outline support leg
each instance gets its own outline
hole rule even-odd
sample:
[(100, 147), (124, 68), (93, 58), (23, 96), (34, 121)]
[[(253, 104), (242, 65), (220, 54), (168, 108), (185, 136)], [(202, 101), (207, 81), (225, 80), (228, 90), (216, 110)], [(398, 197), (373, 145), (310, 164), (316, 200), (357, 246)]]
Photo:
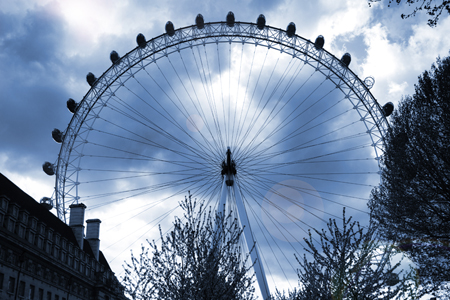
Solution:
[(259, 287), (264, 300), (269, 299), (270, 293), (264, 270), (261, 258), (259, 254), (258, 248), (255, 243), (246, 211), (242, 200), (241, 195), (236, 183), (233, 184), (235, 197), (236, 202), (240, 221), (243, 228), (245, 239), (249, 250), (254, 249), (250, 254), (253, 263), (255, 261), (254, 268)]

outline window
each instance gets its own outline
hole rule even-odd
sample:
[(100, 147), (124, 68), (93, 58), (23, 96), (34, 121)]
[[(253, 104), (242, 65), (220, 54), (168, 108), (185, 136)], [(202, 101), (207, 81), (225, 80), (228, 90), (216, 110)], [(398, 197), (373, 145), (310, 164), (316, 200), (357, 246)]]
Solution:
[(4, 275), (3, 273), (0, 273), (0, 291), (4, 290), (3, 289)]
[(20, 298), (24, 298), (25, 294), (25, 283), (24, 281), (20, 281), (19, 286), (18, 295)]
[(8, 286), (8, 293), (13, 294), (15, 289), (15, 278), (13, 277), (9, 277)]
[(33, 300), (35, 299), (34, 297), (35, 291), (35, 287), (34, 285), (30, 285), (29, 290), (28, 298), (29, 300)]
[(55, 296), (54, 300), (59, 300), (59, 295), (55, 295)]
[(47, 300), (52, 300), (51, 297), (52, 299), (52, 294), (49, 290), (47, 293)]
[(43, 296), (44, 292), (43, 289), (39, 288), (38, 293), (38, 300), (43, 300)]

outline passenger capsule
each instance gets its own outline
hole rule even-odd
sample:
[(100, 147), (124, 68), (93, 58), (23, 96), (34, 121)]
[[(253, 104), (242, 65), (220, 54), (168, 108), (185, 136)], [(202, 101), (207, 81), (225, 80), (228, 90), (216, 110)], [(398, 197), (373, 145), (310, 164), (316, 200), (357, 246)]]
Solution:
[(386, 103), (383, 107), (383, 112), (385, 116), (386, 117), (390, 116), (392, 113), (394, 109), (394, 104), (391, 102)]
[(52, 136), (55, 141), (55, 142), (60, 143), (62, 143), (63, 138), (63, 134), (60, 130), (55, 128), (52, 132)]
[(266, 22), (265, 16), (262, 14), (260, 14), (257, 19), (257, 28), (261, 30), (264, 29)]
[(74, 99), (70, 98), (69, 99), (67, 102), (67, 107), (71, 113), (75, 113), (77, 111), (78, 105)]
[(49, 162), (45, 162), (42, 166), (43, 170), (47, 175), (51, 176), (55, 174), (54, 169), (54, 165)]
[(93, 73), (89, 72), (86, 77), (86, 79), (89, 85), (92, 87), (97, 79)]
[(234, 13), (230, 11), (227, 15), (226, 18), (227, 25), (230, 27), (233, 27), (235, 22), (235, 18)]
[(165, 29), (167, 34), (172, 37), (175, 33), (175, 31), (173, 23), (170, 21), (168, 21), (165, 26)]
[(204, 19), (202, 15), (200, 14), (198, 14), (195, 20), (197, 28), (199, 29), (203, 29), (204, 27)]
[(286, 32), (287, 36), (291, 38), (292, 37), (294, 36), (296, 31), (296, 27), (294, 22), (290, 22), (288, 26), (287, 27)]
[(348, 67), (351, 61), (351, 55), (348, 53), (346, 53), (342, 56), (341, 61), (346, 67)]
[(110, 59), (113, 64), (114, 64), (120, 60), (120, 58), (119, 54), (115, 51), (113, 50), (110, 54)]
[(40, 201), (40, 204), (45, 208), (48, 210), (51, 210), (53, 207), (53, 202), (51, 198), (47, 197), (43, 197)]
[(316, 39), (314, 45), (317, 50), (319, 50), (323, 49), (324, 44), (325, 40), (324, 42), (324, 37), (321, 35), (319, 35)]
[(139, 47), (143, 49), (144, 48), (145, 48), (147, 43), (146, 42), (145, 36), (141, 33), (137, 35), (136, 40)]

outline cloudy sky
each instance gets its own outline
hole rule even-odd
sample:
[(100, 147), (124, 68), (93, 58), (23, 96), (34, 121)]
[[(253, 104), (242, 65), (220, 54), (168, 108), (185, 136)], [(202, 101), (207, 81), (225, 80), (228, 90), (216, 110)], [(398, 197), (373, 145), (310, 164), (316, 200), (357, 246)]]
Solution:
[[(170, 20), (177, 28), (193, 25), (197, 14), (201, 13), (207, 22), (223, 21), (228, 11), (233, 11), (237, 21), (255, 22), (259, 14), (264, 14), (269, 26), (285, 29), (290, 21), (296, 24), (297, 34), (312, 41), (319, 35), (325, 36), (325, 49), (339, 58), (348, 51), (352, 56), (351, 69), (362, 79), (372, 75), (376, 82), (371, 91), (381, 105), (389, 101), (395, 104), (405, 95), (412, 94), (417, 76), (432, 65), (437, 56), (447, 56), (450, 48), (448, 33), (450, 20), (446, 15), (435, 29), (428, 27), (424, 14), (403, 21), (399, 16), (411, 9), (406, 6), (387, 7), (387, 0), (370, 6), (363, 0), (333, 1), (233, 1), (99, 1), (2, 1), (0, 7), (0, 171), (36, 200), (53, 194), (55, 179), (43, 173), (41, 166), (44, 161), (56, 162), (61, 147), (51, 139), (53, 128), (66, 129), (73, 115), (66, 108), (67, 99), (72, 98), (79, 102), (89, 90), (85, 75), (90, 71), (98, 76), (111, 66), (109, 55), (113, 49), (123, 56), (136, 47), (136, 35), (141, 32), (148, 39), (164, 34), (164, 24)], [(81, 194), (88, 206), (87, 217), (102, 219), (101, 247), (117, 275), (121, 273), (123, 261), (129, 257), (129, 249), (138, 247), (147, 238), (157, 238), (157, 223), (168, 229), (173, 217), (163, 215), (176, 207), (178, 200), (162, 201), (174, 193), (183, 198), (187, 191), (175, 187), (192, 188), (188, 179), (183, 184), (175, 183), (180, 177), (194, 174), (207, 187), (202, 190), (197, 184), (198, 195), (208, 199), (218, 197), (221, 188), (217, 183), (222, 147), (212, 151), (204, 150), (205, 169), (194, 167), (196, 159), (186, 162), (186, 156), (151, 151), (155, 145), (135, 142), (137, 138), (179, 150), (184, 135), (195, 136), (185, 146), (194, 147), (193, 140), (214, 143), (213, 135), (206, 127), (215, 121), (187, 104), (185, 114), (168, 105), (167, 112), (154, 116), (161, 111), (155, 106), (150, 110), (152, 125), (140, 128), (141, 121), (131, 124), (123, 114), (113, 114), (127, 109), (122, 100), (134, 97), (135, 110), (144, 111), (138, 100), (142, 97), (189, 97), (198, 91), (199, 106), (216, 92), (216, 98), (228, 99), (233, 96), (219, 82), (229, 83), (229, 88), (244, 97), (253, 86), (255, 99), (270, 99), (267, 92), (259, 87), (257, 77), (251, 78), (251, 57), (245, 59), (253, 50), (231, 57), (231, 45), (208, 53), (211, 64), (208, 77), (193, 78), (188, 89), (181, 86), (190, 75), (181, 70), (193, 70), (205, 56), (187, 53), (182, 61), (174, 54), (172, 61), (161, 61), (157, 67), (150, 66), (115, 95), (94, 126), (98, 130), (89, 137), (96, 141), (113, 122), (117, 129), (102, 137), (104, 145), (118, 145), (120, 141), (112, 141), (112, 134), (118, 134), (118, 126), (134, 132), (134, 138), (127, 137), (127, 148), (121, 148), (122, 157), (114, 161), (113, 167), (124, 167), (123, 160), (137, 153), (148, 160), (128, 160), (127, 171), (134, 170), (137, 179), (131, 182), (124, 179), (113, 184), (126, 193), (116, 193), (106, 184), (100, 193), (86, 183)], [(240, 164), (248, 166), (246, 176), (241, 175), (241, 183), (251, 186), (242, 192), (246, 201), (255, 203), (253, 212), (249, 214), (255, 225), (279, 241), (280, 250), (290, 246), (290, 238), (272, 227), (269, 215), (285, 225), (287, 231), (298, 232), (298, 222), (282, 222), (286, 217), (270, 203), (278, 203), (286, 211), (291, 209), (312, 227), (317, 217), (328, 220), (330, 212), (339, 216), (343, 205), (333, 206), (331, 200), (346, 196), (368, 198), (367, 189), (353, 187), (350, 193), (334, 183), (281, 176), (269, 179), (271, 167), (280, 164), (275, 154), (284, 149), (305, 145), (294, 139), (281, 143), (280, 139), (298, 128), (312, 128), (302, 137), (305, 144), (323, 134), (332, 135), (333, 129), (352, 124), (352, 115), (312, 130), (313, 123), (308, 123), (307, 115), (292, 115), (290, 124), (274, 136), (272, 126), (283, 124), (290, 112), (287, 105), (268, 126), (255, 122), (253, 129), (264, 128), (264, 132), (254, 142), (268, 141), (276, 147), (267, 152), (257, 148), (252, 152), (241, 151)], [(326, 96), (338, 103), (342, 96), (312, 71), (297, 74), (301, 64), (270, 54), (268, 62), (263, 64), (267, 51), (258, 49), (253, 56), (263, 71), (259, 85), (273, 91), (273, 98), (282, 98), (267, 70), (275, 69), (274, 78), (282, 78), (285, 71), (289, 78), (308, 83), (301, 95), (310, 94), (318, 85), (321, 91), (305, 101), (305, 108)], [(86, 169), (102, 169), (100, 154), (112, 157), (115, 153), (87, 147), (82, 153), (88, 153), (81, 165)], [(254, 108), (255, 102), (232, 103), (231, 111), (262, 112), (261, 120), (271, 120), (270, 110), (277, 107), (273, 102), (263, 109)], [(352, 127), (350, 131), (344, 130), (335, 139), (356, 136), (338, 144), (341, 150), (360, 145), (356, 135), (364, 130)], [(301, 173), (306, 176), (314, 171), (333, 172), (342, 171), (343, 166), (337, 162), (310, 169), (305, 163)], [(151, 201), (136, 193), (145, 183), (154, 188), (172, 182), (162, 193), (150, 195)], [(272, 191), (276, 184), (278, 193), (293, 198), (303, 197), (303, 208), (297, 211)], [(238, 151), (239, 130), (227, 126), (230, 138), (224, 141)], [(269, 265), (276, 252), (263, 243), (265, 236), (256, 234)], [(321, 114), (318, 124), (347, 111), (347, 106), (338, 104), (331, 115)], [(282, 271), (274, 269), (270, 285), (285, 286)], [(311, 149), (303, 154), (305, 159), (322, 152), (329, 153), (331, 147), (324, 146), (321, 150)], [(150, 170), (166, 171), (158, 177), (136, 172), (146, 167)], [(178, 139), (169, 141), (155, 131), (158, 126)], [(349, 200), (350, 207), (365, 210), (361, 201)], [(110, 196), (89, 200), (105, 190), (112, 191)], [(99, 178), (112, 178), (115, 174), (97, 171)], [(278, 175), (298, 172), (277, 167)], [(358, 210), (349, 213), (362, 220), (366, 215)], [(361, 150), (359, 160), (370, 157), (373, 153)], [(222, 65), (212, 63), (219, 61), (212, 57), (219, 54), (224, 57)], [(330, 101), (316, 105), (328, 112)], [(294, 156), (281, 156), (284, 163), (294, 161)], [(209, 91), (202, 89), (202, 78), (209, 83)], [(247, 121), (229, 121), (228, 124), (248, 125)], [(166, 162), (181, 159), (182, 164), (175, 166)], [(237, 67), (241, 71), (243, 80), (234, 76)], [(307, 193), (296, 196), (293, 186)], [(351, 174), (347, 179), (356, 182), (358, 174)], [(239, 119), (225, 116), (217, 122)], [(255, 162), (267, 162), (265, 171)], [(363, 182), (372, 184), (373, 177), (366, 177)], [(342, 162), (346, 157), (334, 156), (334, 160)], [(93, 182), (93, 177), (86, 176), (83, 182)], [(162, 74), (172, 78), (161, 82)], [(293, 261), (287, 260), (278, 264), (284, 266)], [(140, 84), (145, 82), (152, 95)], [(132, 203), (125, 201), (128, 196), (134, 199)], [(363, 171), (373, 172), (372, 165)], [(179, 82), (172, 80), (180, 74)], [(196, 170), (189, 174), (187, 167)], [(267, 201), (256, 202), (265, 197)]]

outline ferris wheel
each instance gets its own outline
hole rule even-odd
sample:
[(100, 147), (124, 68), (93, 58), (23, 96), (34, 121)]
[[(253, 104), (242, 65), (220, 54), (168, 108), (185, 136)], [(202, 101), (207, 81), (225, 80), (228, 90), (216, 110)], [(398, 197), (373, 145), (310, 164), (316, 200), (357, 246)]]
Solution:
[(67, 105), (73, 116), (66, 130), (53, 130), (53, 138), (62, 145), (56, 164), (46, 163), (42, 166), (47, 174), (56, 175), (55, 196), (57, 216), (64, 221), (70, 204), (82, 202), (92, 208), (123, 204), (132, 208), (134, 203), (146, 203), (142, 209), (158, 210), (157, 221), (176, 213), (179, 201), (187, 192), (215, 207), (225, 205), (239, 217), (249, 249), (256, 242), (255, 249), (252, 253), (257, 281), (264, 299), (269, 295), (269, 285), (284, 277), (296, 281), (296, 267), (292, 267), (293, 254), (301, 250), (302, 237), (312, 228), (323, 228), (328, 218), (339, 218), (343, 206), (358, 213), (367, 213), (366, 203), (371, 189), (379, 182), (379, 159), (383, 149), (383, 137), (388, 127), (386, 118), (393, 110), (391, 102), (381, 107), (369, 91), (375, 82), (371, 76), (362, 81), (348, 68), (352, 57), (347, 53), (338, 59), (323, 48), (325, 40), (321, 35), (312, 42), (296, 35), (295, 23), (290, 23), (285, 30), (268, 26), (263, 15), (258, 16), (256, 23), (237, 22), (231, 11), (224, 22), (205, 23), (202, 15), (197, 16), (194, 25), (176, 29), (171, 21), (166, 24), (166, 33), (148, 40), (141, 33), (137, 37), (137, 47), (121, 57), (115, 51), (111, 52), (111, 66), (98, 78), (91, 73), (86, 76), (90, 89), (80, 102), (69, 99)]

